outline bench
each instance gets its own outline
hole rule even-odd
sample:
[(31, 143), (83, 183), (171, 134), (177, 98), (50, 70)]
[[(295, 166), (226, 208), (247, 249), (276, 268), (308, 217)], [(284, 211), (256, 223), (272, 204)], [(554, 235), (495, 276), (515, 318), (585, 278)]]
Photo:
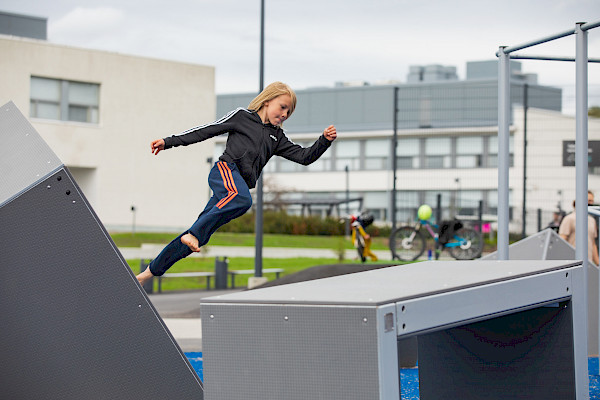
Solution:
[[(251, 275), (255, 273), (255, 269), (248, 269), (244, 270), (232, 270), (228, 271), (229, 274), (231, 278), (231, 289), (235, 288), (235, 276), (238, 275)], [(268, 268), (262, 270), (263, 274), (270, 273), (275, 273), (277, 280), (280, 276), (280, 273), (284, 271), (282, 268)]]
[(207, 290), (210, 290), (210, 286), (211, 278), (215, 276), (215, 272), (183, 272), (181, 273), (165, 273), (164, 275), (156, 277), (158, 280), (158, 292), (161, 293), (162, 291), (161, 282), (163, 278), (174, 278), (197, 277), (206, 277)]

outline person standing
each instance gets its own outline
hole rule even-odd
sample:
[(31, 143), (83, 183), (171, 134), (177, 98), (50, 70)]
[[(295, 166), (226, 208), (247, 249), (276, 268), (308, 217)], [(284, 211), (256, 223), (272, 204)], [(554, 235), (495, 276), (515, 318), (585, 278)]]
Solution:
[[(574, 210), (573, 212), (565, 216), (561, 221), (558, 232), (560, 236), (574, 247), (576, 246), (576, 231), (575, 227), (576, 221), (576, 214)], [(596, 221), (592, 216), (588, 215), (588, 259), (592, 261), (597, 267), (599, 264), (598, 248), (596, 244), (596, 240), (598, 233)], [(588, 205), (592, 205), (594, 202), (594, 195), (592, 191), (588, 191)], [(573, 201), (573, 207), (575, 210), (575, 201)]]

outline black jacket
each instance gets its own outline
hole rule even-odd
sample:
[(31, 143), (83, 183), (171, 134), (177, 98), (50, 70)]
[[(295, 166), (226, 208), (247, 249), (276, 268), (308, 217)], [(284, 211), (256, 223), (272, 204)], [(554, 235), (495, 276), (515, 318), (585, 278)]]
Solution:
[(236, 164), (243, 178), (250, 188), (254, 188), (262, 170), (273, 154), (304, 165), (308, 165), (315, 161), (332, 145), (322, 134), (317, 141), (310, 147), (305, 148), (292, 142), (280, 127), (263, 123), (257, 112), (239, 108), (213, 123), (193, 128), (180, 134), (164, 138), (166, 149), (179, 146), (186, 146), (225, 133), (229, 133), (224, 153), (218, 158), (223, 161)]

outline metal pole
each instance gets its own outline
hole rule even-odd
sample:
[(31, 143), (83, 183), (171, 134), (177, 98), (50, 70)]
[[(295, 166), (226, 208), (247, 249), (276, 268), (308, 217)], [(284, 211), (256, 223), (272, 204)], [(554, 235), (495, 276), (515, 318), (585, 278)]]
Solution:
[[(588, 88), (587, 32), (581, 29), (582, 23), (578, 23), (575, 28), (576, 38), (576, 139), (575, 143), (576, 151), (575, 155), (576, 177), (576, 239), (575, 258), (583, 260), (583, 280), (584, 306), (588, 304), (588, 221), (588, 207), (587, 203), (588, 181), (588, 145), (587, 104)], [(587, 318), (584, 318), (585, 332), (589, 332)], [(587, 354), (587, 341), (578, 344), (585, 349)], [(588, 379), (588, 373), (584, 377)]]
[(136, 231), (136, 209), (134, 205), (131, 206), (132, 216), (132, 235), (135, 235)]
[(587, 117), (587, 32), (580, 30), (580, 24), (578, 24), (576, 30), (576, 139), (575, 143), (576, 151), (576, 252), (576, 258), (584, 261), (584, 276), (587, 280), (588, 240), (587, 230), (588, 222), (587, 212), (588, 170), (588, 142)]
[(391, 207), (391, 213), (392, 231), (394, 231), (396, 227), (397, 223), (397, 178), (397, 129), (398, 95), (399, 88), (394, 86), (393, 111), (393, 130), (392, 153), (392, 160), (393, 182), (392, 196)]
[(508, 47), (503, 46), (496, 54), (501, 57), (501, 53), (509, 54), (513, 52), (544, 43), (551, 41), (571, 35), (576, 32), (572, 29), (567, 31), (556, 34), (522, 44)]
[(483, 239), (483, 200), (479, 200), (478, 205), (478, 219), (479, 231), (482, 237), (482, 241)]
[(436, 224), (441, 225), (442, 217), (443, 213), (442, 212), (442, 197), (440, 193), (439, 192), (436, 196)]
[[(537, 56), (517, 55), (511, 55), (511, 59), (521, 59), (532, 60), (555, 61), (561, 61), (574, 62), (576, 58), (570, 57), (564, 57), (542, 56)], [(592, 58), (588, 58), (588, 63), (600, 63), (600, 59)]]
[(527, 124), (528, 102), (528, 85), (526, 82), (524, 85), (523, 100), (523, 114), (524, 112), (523, 121), (523, 180), (522, 223), (522, 238), (524, 239), (526, 236), (526, 220), (527, 216), (526, 205), (527, 181)]
[(498, 106), (498, 219), (497, 248), (498, 260), (509, 260), (509, 232), (508, 228), (509, 214), (508, 210), (509, 196), (509, 141), (510, 109), (510, 60), (509, 56), (505, 51), (506, 47), (501, 46), (499, 52)]
[[(263, 180), (261, 175), (257, 181), (256, 190), (257, 188), (257, 195), (255, 219), (255, 277), (262, 277), (262, 259), (263, 237)], [(259, 94), (264, 88), (264, 0), (261, 0), (260, 17), (260, 51), (259, 74)]]
[(347, 217), (345, 220), (345, 233), (346, 237), (350, 237), (350, 214), (349, 201), (350, 203), (349, 196), (349, 167), (347, 164), (345, 167), (346, 193), (346, 213)]
[(582, 31), (586, 31), (597, 27), (600, 27), (600, 21), (594, 21), (596, 22), (582, 23), (580, 27)]

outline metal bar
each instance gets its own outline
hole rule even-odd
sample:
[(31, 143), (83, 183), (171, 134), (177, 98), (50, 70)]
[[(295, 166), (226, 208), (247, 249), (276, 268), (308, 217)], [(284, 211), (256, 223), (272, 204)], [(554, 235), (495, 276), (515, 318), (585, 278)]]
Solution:
[(498, 91), (498, 217), (497, 248), (498, 260), (509, 260), (509, 232), (508, 228), (509, 216), (508, 208), (509, 196), (509, 141), (510, 109), (510, 59), (504, 47), (500, 47)]
[(500, 52), (504, 52), (505, 54), (509, 54), (515, 51), (541, 44), (557, 39), (565, 37), (574, 34), (576, 30), (572, 29), (571, 30), (563, 32), (553, 35), (536, 40), (525, 43), (520, 45), (511, 46), (505, 47), (507, 46), (502, 46), (496, 54), (498, 57)]
[(397, 118), (398, 120), (397, 112), (398, 114), (398, 96), (399, 88), (394, 86), (393, 94), (394, 92), (393, 105), (393, 130), (392, 153), (393, 186), (391, 199), (391, 214), (392, 230), (395, 230), (397, 223), (397, 219), (396, 215), (397, 211), (397, 146), (398, 141), (397, 137), (398, 123)]
[[(588, 282), (588, 208), (587, 204), (588, 194), (588, 149), (587, 102), (588, 86), (587, 39), (587, 32), (580, 29), (582, 24), (577, 24), (575, 29), (576, 35), (576, 139), (575, 143), (576, 151), (576, 227), (576, 236), (575, 257), (583, 261), (583, 281)], [(583, 296), (584, 304), (588, 304), (588, 294), (587, 285), (583, 285)], [(584, 346), (587, 354), (587, 339), (584, 344), (580, 342), (579, 346)], [(585, 326), (583, 331), (587, 332), (587, 319), (582, 322)], [(589, 374), (585, 374), (586, 379)]]
[[(573, 57), (564, 57), (542, 56), (538, 56), (518, 55), (510, 55), (511, 60), (512, 59), (522, 59), (533, 60), (556, 61), (566, 61), (573, 62), (577, 60)], [(588, 58), (588, 62), (591, 63), (600, 63), (600, 59), (590, 58)]]
[(581, 29), (582, 31), (586, 31), (600, 26), (600, 21), (595, 21), (597, 22), (585, 23), (584, 23), (581, 25)]
[[(584, 267), (586, 267), (588, 256), (587, 212), (588, 184), (587, 180), (588, 172), (588, 143), (587, 120), (587, 41), (586, 32), (581, 30), (579, 25), (576, 27), (577, 32), (576, 49), (577, 53), (576, 70), (576, 139), (575, 143), (576, 151), (576, 252), (576, 258), (584, 260)], [(584, 275), (587, 279), (587, 268), (584, 268)]]
[[(262, 173), (257, 180), (256, 189), (256, 197), (255, 230), (255, 277), (262, 277), (263, 259), (262, 260), (263, 234), (263, 184)], [(260, 17), (260, 46), (259, 77), (259, 94), (264, 88), (264, 41), (265, 37), (264, 32), (264, 0), (261, 0)]]
[(522, 205), (522, 238), (524, 239), (526, 236), (526, 226), (527, 212), (526, 208), (527, 200), (526, 196), (527, 192), (527, 144), (528, 146), (527, 137), (528, 95), (528, 85), (526, 82), (523, 86), (523, 182)]
[(481, 200), (479, 200), (478, 207), (478, 219), (479, 231), (482, 237), (482, 241), (483, 239), (483, 201)]

